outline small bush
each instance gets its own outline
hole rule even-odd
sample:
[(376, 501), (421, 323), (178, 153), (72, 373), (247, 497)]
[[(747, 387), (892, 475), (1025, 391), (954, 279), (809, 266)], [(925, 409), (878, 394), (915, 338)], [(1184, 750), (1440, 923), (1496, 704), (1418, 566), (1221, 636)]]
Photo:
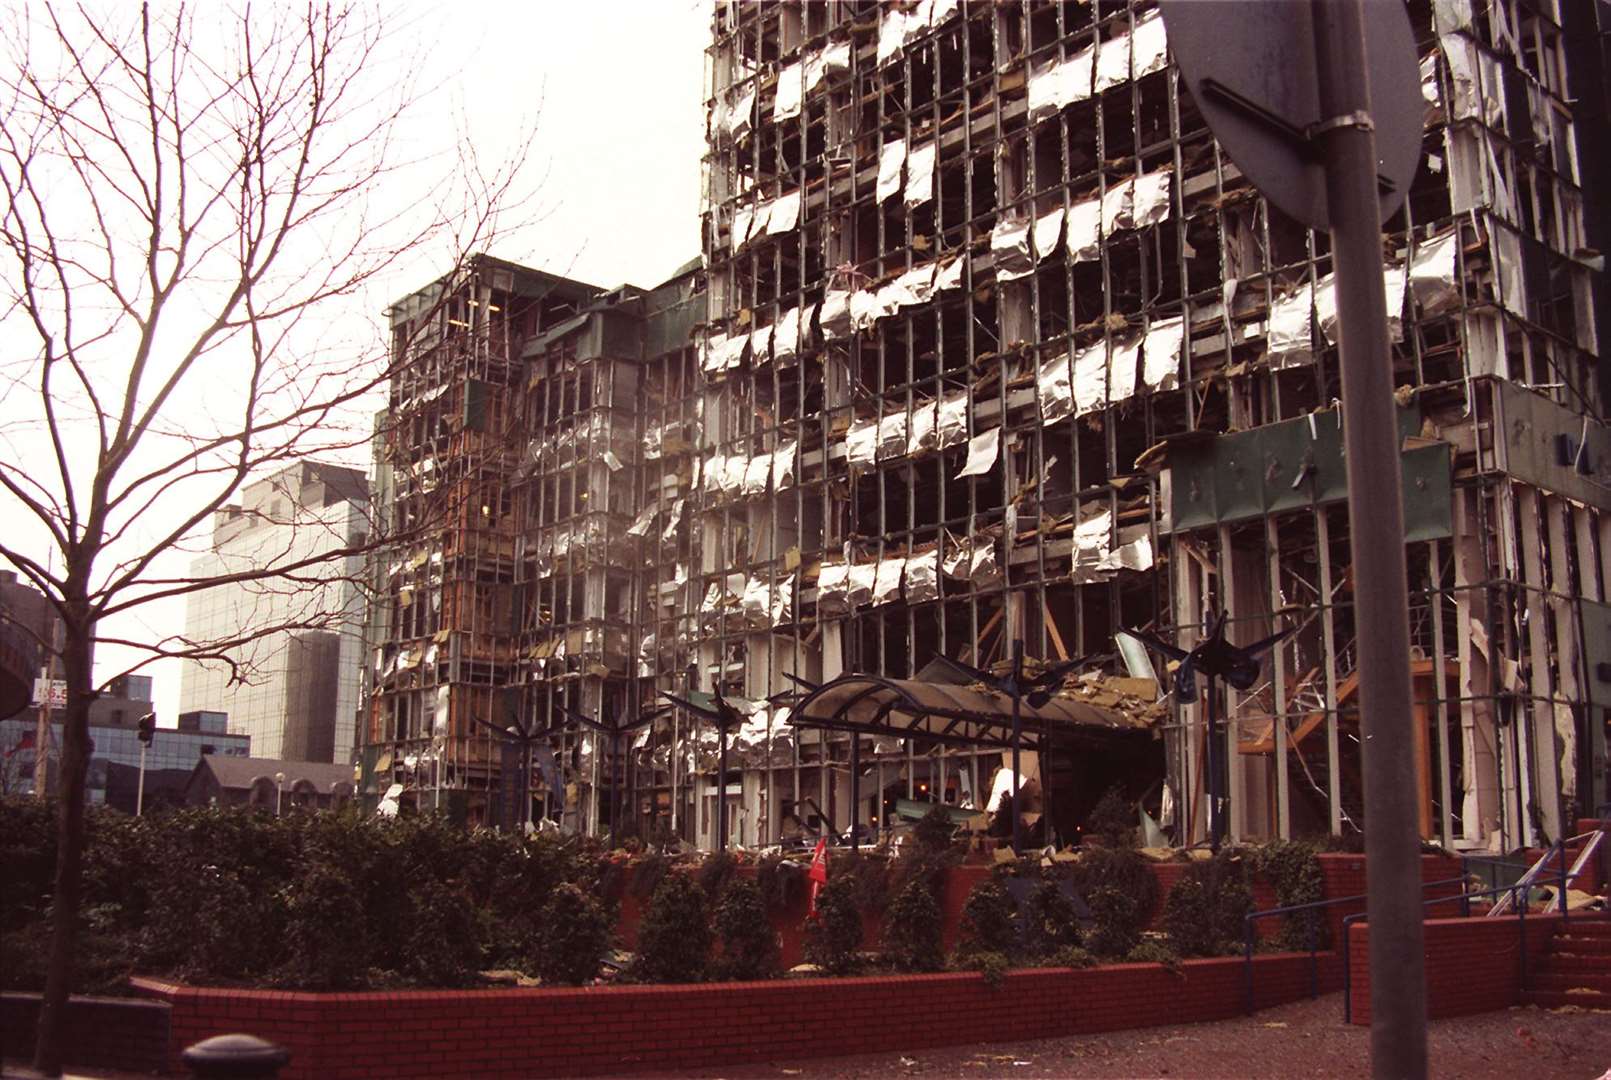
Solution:
[(411, 913), (403, 973), (418, 985), (432, 987), (456, 987), (468, 985), (474, 981), (482, 960), (482, 952), (477, 934), (475, 911), (467, 895), (461, 890), (443, 882), (427, 881), (416, 887), (411, 896)]
[(857, 909), (874, 913), (882, 913), (887, 906), (892, 893), (888, 861), (886, 857), (856, 850), (834, 854), (830, 862), (830, 879), (846, 882)]
[(361, 907), (361, 897), (350, 878), (328, 865), (316, 862), (287, 892), (286, 904), (287, 924), (285, 943), (289, 953), (273, 982), (314, 990), (339, 990), (360, 987), (368, 981), (371, 947), (368, 924), (352, 917)]
[(656, 890), (643, 916), (638, 933), (638, 954), (635, 974), (653, 982), (698, 982), (705, 976), (712, 945), (709, 906), (706, 893), (692, 876), (684, 873), (670, 873)]
[(1152, 939), (1145, 939), (1133, 946), (1123, 958), (1127, 963), (1158, 963), (1174, 974), (1182, 975), (1181, 960), (1180, 956), (1167, 946)]
[(633, 859), (631, 863), (631, 880), (629, 891), (637, 900), (649, 900), (671, 868), (671, 859), (662, 852), (652, 851)]
[(998, 952), (984, 951), (970, 953), (959, 956), (956, 965), (960, 970), (971, 970), (979, 972), (987, 985), (994, 989), (1000, 989), (1004, 984), (1007, 973), (1011, 970), (1012, 964), (1008, 956)]
[(731, 853), (723, 851), (707, 856), (699, 868), (697, 879), (699, 885), (711, 902), (717, 902), (732, 879), (737, 865), (735, 858)]
[(1087, 894), (1086, 901), (1093, 917), (1094, 925), (1085, 940), (1086, 947), (1099, 956), (1110, 958), (1124, 957), (1132, 951), (1140, 941), (1144, 917), (1140, 914), (1136, 899), (1131, 895), (1113, 887), (1103, 885)]
[(756, 980), (770, 978), (775, 972), (778, 960), (777, 938), (769, 922), (765, 903), (758, 886), (750, 881), (734, 880), (716, 907), (714, 921), (720, 949), (718, 969), (723, 978), (738, 980)]
[(1107, 790), (1088, 815), (1086, 833), (1097, 838), (1109, 847), (1118, 848), (1133, 848), (1137, 846), (1138, 822), (1139, 816), (1134, 805), (1124, 795), (1122, 787), (1115, 785)]
[[(1251, 859), (1254, 872), (1265, 880), (1276, 892), (1277, 906), (1284, 907), (1317, 902), (1324, 899), (1324, 880), (1314, 844), (1295, 841), (1275, 841), (1253, 850)], [(1329, 948), (1329, 927), (1325, 920), (1324, 909), (1312, 908), (1282, 916), (1283, 924), (1276, 941), (1290, 951)]]
[(775, 853), (764, 857), (758, 862), (755, 879), (764, 903), (769, 911), (782, 911), (793, 907), (805, 893), (807, 878), (806, 868), (796, 861), (787, 859), (780, 854)]
[(1085, 949), (1079, 946), (1064, 946), (1044, 959), (1043, 966), (1052, 967), (1085, 968), (1093, 966), (1098, 962), (1096, 957)]
[(1046, 880), (1037, 884), (1032, 890), (1022, 912), (1024, 949), (1030, 956), (1046, 956), (1080, 944), (1080, 931), (1077, 911), (1056, 880)]
[(1014, 919), (1015, 911), (1013, 901), (1003, 886), (992, 880), (982, 880), (972, 888), (963, 906), (960, 929), (959, 954), (994, 953), (1010, 956), (1019, 950), (1019, 939)]
[(804, 949), (807, 960), (831, 974), (847, 974), (855, 969), (863, 936), (861, 914), (855, 903), (854, 882), (845, 878), (831, 878), (822, 888), (818, 895), (815, 915), (807, 920), (804, 938)]
[(609, 947), (611, 930), (608, 916), (600, 905), (574, 885), (564, 884), (555, 888), (544, 906), (529, 945), (530, 964), (535, 974), (546, 984), (585, 985), (596, 977), (601, 963)]
[(1129, 952), (1138, 941), (1158, 897), (1157, 880), (1148, 862), (1134, 850), (1094, 848), (1082, 852), (1079, 860), (1074, 864), (1072, 878), (1076, 892), (1083, 897), (1091, 911), (1094, 925), (1083, 944), (1093, 952), (1105, 957), (1120, 957)]
[(951, 849), (955, 827), (946, 806), (936, 804), (914, 825), (912, 836), (916, 847), (928, 853), (938, 854)]
[(898, 894), (885, 912), (883, 937), (884, 957), (901, 972), (930, 972), (940, 970), (943, 965), (942, 916), (932, 890), (920, 879), (913, 879)]
[(1244, 939), (1246, 915), (1252, 910), (1252, 897), (1242, 859), (1222, 851), (1212, 861), (1193, 864), (1171, 889), (1165, 903), (1162, 923), (1170, 947), (1181, 956), (1215, 956), (1238, 952)]

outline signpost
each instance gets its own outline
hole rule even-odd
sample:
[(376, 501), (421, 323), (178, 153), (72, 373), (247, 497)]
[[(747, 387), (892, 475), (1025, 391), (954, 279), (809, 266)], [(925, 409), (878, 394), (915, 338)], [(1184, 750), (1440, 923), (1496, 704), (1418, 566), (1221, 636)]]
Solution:
[(1419, 160), (1422, 112), (1416, 58), (1405, 7), (1400, 0), (1244, 0), (1236, 3), (1160, 0), (1166, 28), (1186, 85), (1232, 160), (1274, 205), (1313, 228), (1330, 230), (1337, 285), (1343, 412), (1359, 656), (1370, 958), (1372, 1072), (1376, 1077), (1424, 1077), (1427, 1071), (1421, 889), (1410, 693), (1407, 595), (1398, 445), (1378, 227), (1402, 204)]

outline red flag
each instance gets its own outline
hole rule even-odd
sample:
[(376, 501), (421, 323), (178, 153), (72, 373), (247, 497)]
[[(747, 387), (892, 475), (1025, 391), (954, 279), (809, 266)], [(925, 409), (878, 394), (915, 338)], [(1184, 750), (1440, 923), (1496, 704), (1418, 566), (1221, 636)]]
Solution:
[(812, 884), (809, 900), (809, 914), (815, 915), (818, 894), (821, 888), (828, 880), (827, 863), (827, 838), (818, 838), (808, 873), (808, 877)]

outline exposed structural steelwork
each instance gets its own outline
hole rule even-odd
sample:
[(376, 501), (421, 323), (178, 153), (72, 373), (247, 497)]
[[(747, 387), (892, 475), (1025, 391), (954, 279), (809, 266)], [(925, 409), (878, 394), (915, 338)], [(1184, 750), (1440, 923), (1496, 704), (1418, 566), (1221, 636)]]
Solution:
[[(703, 262), (657, 289), (604, 292), (490, 260), (422, 295), (417, 311), (463, 301), (395, 390), (380, 472), (396, 507), (461, 484), (463, 520), (376, 569), (370, 779), (489, 816), (500, 751), (492, 726), (563, 727), (540, 766), (541, 809), (567, 827), (604, 831), (613, 780), (631, 793), (626, 829), (670, 831), (702, 846), (773, 843), (811, 805), (836, 832), (884, 822), (896, 796), (985, 805), (1003, 749), (951, 739), (932, 718), (903, 738), (888, 713), (873, 727), (788, 721), (811, 687), (892, 688), (951, 682), (936, 656), (988, 667), (1024, 650), (1047, 663), (1098, 656), (1064, 696), (1159, 737), (1097, 745), (1038, 728), (1025, 762), (1054, 836), (1069, 840), (1100, 793), (1120, 780), (1185, 843), (1207, 836), (1205, 706), (1168, 702), (1143, 651), (1113, 634), (1130, 626), (1190, 649), (1209, 611), (1227, 612), (1229, 640), (1247, 645), (1290, 626), (1250, 687), (1218, 686), (1230, 839), (1350, 831), (1363, 826), (1334, 290), (1327, 241), (1270, 209), (1217, 147), (1171, 60), (1161, 17), (1150, 3), (717, 4), (712, 26)], [(1441, 0), (1410, 6), (1424, 76), (1425, 153), (1405, 207), (1385, 226), (1382, 248), (1400, 406), (1414, 672), (1422, 834), (1455, 847), (1510, 847), (1568, 832), (1572, 814), (1605, 801), (1606, 710), (1611, 691), (1611, 436), (1601, 422), (1602, 226), (1584, 190), (1608, 179), (1601, 60), (1568, 44), (1596, 30), (1594, 4)], [(694, 710), (663, 707), (663, 695), (720, 695), (749, 717), (727, 739), (730, 773), (718, 776), (719, 733)], [(565, 710), (608, 725), (664, 708), (617, 756)], [(466, 367), (495, 338), (496, 371)]]

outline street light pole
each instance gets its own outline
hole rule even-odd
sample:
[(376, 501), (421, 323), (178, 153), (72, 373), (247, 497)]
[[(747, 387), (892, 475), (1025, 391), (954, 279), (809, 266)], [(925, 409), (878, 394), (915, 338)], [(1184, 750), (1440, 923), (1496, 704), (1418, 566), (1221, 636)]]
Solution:
[(1371, 1060), (1374, 1077), (1424, 1077), (1428, 1070), (1417, 796), (1409, 660), (1408, 607), (1397, 422), (1382, 269), (1378, 156), (1369, 92), (1363, 0), (1314, 0), (1312, 7), (1321, 122), (1313, 136), (1322, 150), (1337, 294), (1350, 537), (1354, 572), (1365, 813), (1371, 1003)]
[(282, 816), (283, 811), (283, 784), (285, 779), (285, 775), (282, 771), (275, 774), (276, 788), (276, 817)]
[(137, 725), (137, 737), (141, 744), (140, 759), (137, 788), (136, 817), (141, 816), (143, 809), (143, 791), (147, 760), (147, 752), (154, 739), (156, 717), (154, 713), (146, 713), (139, 718)]
[(140, 754), (139, 770), (137, 788), (136, 817), (141, 816), (143, 812), (143, 792), (146, 769), (148, 746), (142, 743)]

